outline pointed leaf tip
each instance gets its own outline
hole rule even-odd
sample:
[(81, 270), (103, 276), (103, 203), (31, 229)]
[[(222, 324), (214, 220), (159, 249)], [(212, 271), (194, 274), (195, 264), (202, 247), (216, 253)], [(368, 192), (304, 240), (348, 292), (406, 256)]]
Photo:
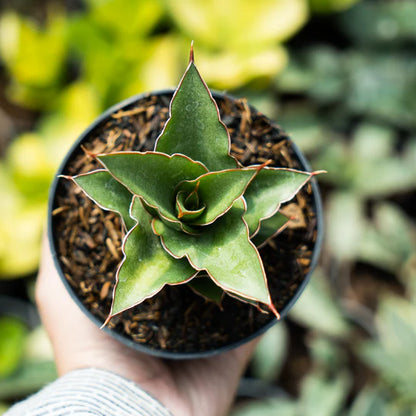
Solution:
[(190, 52), (189, 63), (194, 63), (194, 51), (193, 46), (194, 42), (193, 40), (191, 41)]
[(155, 151), (171, 155), (176, 154), (185, 154), (193, 160), (201, 162), (212, 172), (239, 167), (237, 161), (230, 153), (230, 138), (228, 130), (220, 118), (219, 109), (206, 84), (199, 73), (193, 61), (193, 48), (191, 44), (190, 62), (170, 103), (169, 118), (155, 144)]
[(321, 174), (325, 174), (328, 172), (325, 170), (320, 170), (312, 172), (311, 173), (311, 177), (313, 177)]
[(194, 277), (197, 271), (192, 268), (186, 259), (176, 259), (166, 252), (160, 243), (160, 239), (154, 233), (151, 226), (152, 216), (148, 213), (139, 197), (135, 197), (130, 209), (132, 217), (137, 220), (137, 224), (125, 237), (122, 248), (124, 257), (117, 271), (111, 314), (116, 315), (134, 306), (155, 295), (166, 285), (173, 285), (185, 283)]
[(204, 270), (221, 289), (238, 295), (242, 297), (263, 303), (267, 305), (271, 303), (270, 295), (267, 288), (267, 282), (263, 265), (259, 253), (249, 239), (247, 226), (242, 218), (244, 201), (240, 199), (235, 202), (233, 208), (212, 224), (204, 227), (204, 232), (197, 236), (186, 235), (166, 226), (161, 220), (155, 220), (153, 225), (156, 234), (161, 236), (161, 242), (165, 249), (174, 257), (179, 258), (186, 257), (196, 270)]
[(277, 320), (280, 320), (281, 317), (278, 311), (277, 310), (274, 306), (272, 302), (268, 305), (268, 306), (273, 314), (275, 315)]
[(109, 324), (109, 323), (114, 316), (114, 315), (110, 313), (107, 317), (103, 324), (101, 325), (100, 329), (102, 329)]

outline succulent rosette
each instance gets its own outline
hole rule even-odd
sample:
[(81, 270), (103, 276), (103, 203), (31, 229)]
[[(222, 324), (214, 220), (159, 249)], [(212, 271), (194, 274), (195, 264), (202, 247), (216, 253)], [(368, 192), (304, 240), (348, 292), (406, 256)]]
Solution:
[(156, 142), (154, 151), (144, 152), (128, 151), (94, 155), (104, 168), (70, 178), (101, 208), (119, 213), (124, 226), (123, 259), (118, 267), (110, 314), (107, 320), (155, 295), (166, 285), (188, 284), (198, 293), (207, 298), (219, 302), (224, 293), (254, 304), (279, 316), (270, 296), (265, 272), (258, 248), (284, 228), (289, 220), (278, 211), (282, 203), (291, 200), (315, 173), (269, 166), (265, 164), (243, 167), (230, 153), (230, 137), (226, 126), (221, 122), (218, 107), (195, 65), (192, 48), (190, 62), (170, 104), (170, 116)]

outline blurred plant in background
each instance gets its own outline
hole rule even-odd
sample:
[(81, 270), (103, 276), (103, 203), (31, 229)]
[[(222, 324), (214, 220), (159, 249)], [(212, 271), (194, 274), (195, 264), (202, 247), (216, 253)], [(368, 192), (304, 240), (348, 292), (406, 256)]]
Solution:
[[(326, 239), (321, 264), (287, 321), (272, 328), (261, 341), (240, 390), (241, 397), (232, 416), (298, 415), (343, 416), (416, 415), (416, 369), (413, 357), (416, 343), (416, 231), (414, 207), (416, 203), (416, 25), (416, 3), (412, 0), (396, 2), (381, 0), (258, 0), (255, 4), (241, 0), (82, 0), (41, 2), (34, 0), (0, 7), (0, 185), (0, 292), (29, 300), (37, 267), (49, 185), (63, 155), (88, 124), (107, 107), (134, 94), (176, 85), (192, 38), (196, 43), (198, 64), (211, 88), (227, 89), (235, 95), (242, 96), (281, 124), (316, 167), (325, 168), (329, 173), (321, 179), (327, 224)], [(18, 316), (0, 310), (0, 403), (24, 397), (55, 377), (51, 354), (42, 330)]]

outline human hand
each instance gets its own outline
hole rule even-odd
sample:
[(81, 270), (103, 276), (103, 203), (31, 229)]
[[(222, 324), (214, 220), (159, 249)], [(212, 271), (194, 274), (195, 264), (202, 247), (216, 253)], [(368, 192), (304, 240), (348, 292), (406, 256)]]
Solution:
[(53, 346), (58, 373), (61, 376), (73, 370), (83, 368), (97, 368), (110, 371), (133, 381), (163, 404), (176, 416), (221, 416), (226, 415), (233, 401), (240, 377), (254, 349), (256, 342), (255, 340), (240, 347), (211, 358), (181, 361), (170, 361), (157, 358), (136, 351), (125, 346), (102, 331), (85, 316), (71, 298), (60, 279), (55, 266), (46, 240), (43, 245), (41, 265), (36, 286), (36, 299), (40, 314)]

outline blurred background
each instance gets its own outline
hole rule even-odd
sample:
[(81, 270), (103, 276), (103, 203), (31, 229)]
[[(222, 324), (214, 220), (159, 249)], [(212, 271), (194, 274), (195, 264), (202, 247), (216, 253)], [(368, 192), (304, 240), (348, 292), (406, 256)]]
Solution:
[(51, 349), (34, 307), (33, 292), (49, 186), (59, 163), (71, 144), (96, 116), (114, 103), (137, 93), (176, 86), (186, 66), (191, 38), (195, 41), (196, 61), (210, 88), (227, 91), (248, 101), (283, 126), (317, 169), (326, 169), (328, 174), (320, 176), (326, 219), (326, 235), (321, 261), (307, 289), (286, 320), (269, 331), (260, 343), (240, 390), (233, 416), (416, 416), (416, 2), (412, 0), (255, 0), (0, 0), (0, 414), (14, 402), (34, 392), (56, 377)]

